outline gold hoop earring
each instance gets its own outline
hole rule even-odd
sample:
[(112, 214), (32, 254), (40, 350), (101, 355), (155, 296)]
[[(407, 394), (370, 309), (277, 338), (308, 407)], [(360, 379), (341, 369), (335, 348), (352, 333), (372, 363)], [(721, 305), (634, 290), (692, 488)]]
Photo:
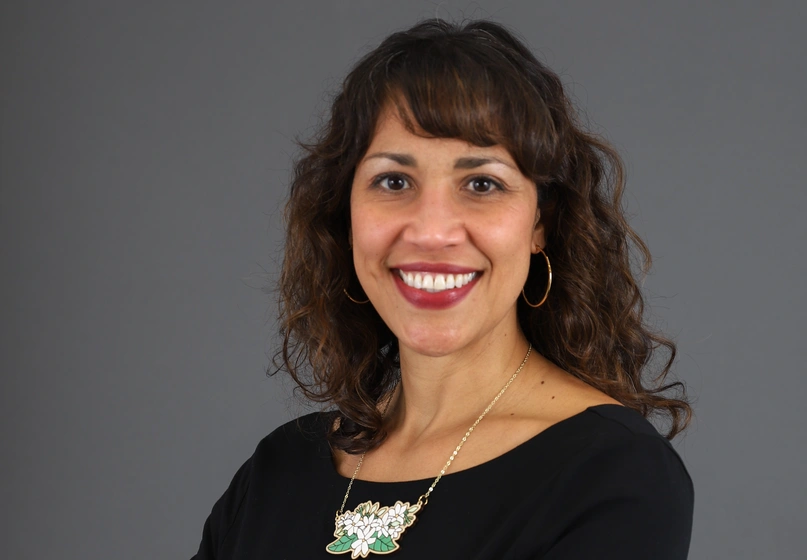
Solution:
[(549, 259), (543, 249), (539, 247), (538, 250), (544, 257), (546, 261), (548, 272), (548, 280), (546, 289), (543, 297), (540, 302), (536, 304), (532, 304), (527, 298), (524, 287), (522, 290), (522, 296), (524, 300), (529, 306), (533, 308), (537, 308), (544, 304), (548, 297), (550, 290), (552, 282), (552, 271)]
[(356, 300), (350, 296), (346, 289), (343, 289), (344, 294), (346, 295), (349, 300), (357, 304), (365, 304), (369, 302), (369, 297), (368, 299), (364, 301), (360, 301)]

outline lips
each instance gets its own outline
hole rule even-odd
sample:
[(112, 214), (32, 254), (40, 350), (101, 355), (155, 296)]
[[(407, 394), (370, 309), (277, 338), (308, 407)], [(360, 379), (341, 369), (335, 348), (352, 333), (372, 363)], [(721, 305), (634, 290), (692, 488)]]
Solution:
[(458, 303), (468, 295), (475, 285), (481, 275), (481, 271), (476, 271), (470, 268), (451, 265), (442, 265), (423, 263), (408, 264), (392, 270), (396, 285), (403, 296), (407, 301), (416, 307), (424, 309), (445, 309)]

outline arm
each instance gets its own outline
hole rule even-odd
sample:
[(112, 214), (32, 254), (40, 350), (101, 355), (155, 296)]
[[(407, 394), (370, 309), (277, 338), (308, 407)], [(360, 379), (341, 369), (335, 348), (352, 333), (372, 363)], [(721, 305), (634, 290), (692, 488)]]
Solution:
[(215, 504), (204, 525), (202, 537), (198, 552), (190, 560), (215, 560), (218, 556), (218, 552), (235, 520), (248, 489), (251, 469), (252, 459), (248, 459), (238, 470), (228, 488)]
[(691, 535), (694, 501), (694, 488), (690, 477), (678, 456), (665, 440), (644, 434), (635, 434), (616, 444), (603, 446), (566, 471), (561, 478), (562, 503), (565, 529), (541, 560), (610, 560), (683, 560), (687, 558)]

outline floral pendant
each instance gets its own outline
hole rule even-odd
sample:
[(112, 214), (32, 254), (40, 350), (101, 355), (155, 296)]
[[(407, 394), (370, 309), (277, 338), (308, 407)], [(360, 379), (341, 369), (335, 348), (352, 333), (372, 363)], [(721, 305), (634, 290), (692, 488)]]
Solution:
[(394, 506), (379, 507), (379, 503), (367, 501), (358, 505), (354, 510), (345, 512), (336, 517), (334, 535), (337, 539), (325, 547), (330, 554), (342, 554), (351, 553), (351, 558), (366, 558), (371, 554), (390, 554), (400, 547), (397, 542), (405, 530), (416, 521), (415, 513), (422, 507), (418, 502), (411, 506), (408, 502), (397, 501)]

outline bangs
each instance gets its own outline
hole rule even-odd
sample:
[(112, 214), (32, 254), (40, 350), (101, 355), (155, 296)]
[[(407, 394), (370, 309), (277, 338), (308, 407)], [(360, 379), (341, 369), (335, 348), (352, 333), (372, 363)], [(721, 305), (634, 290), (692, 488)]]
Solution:
[(509, 151), (524, 175), (538, 182), (550, 174), (557, 141), (550, 111), (536, 87), (524, 79), (524, 68), (517, 69), (513, 61), (496, 49), (485, 48), (484, 42), (448, 41), (424, 41), (389, 57), (383, 67), (384, 75), (372, 80), (381, 84), (379, 106), (390, 104), (395, 106), (403, 123), (414, 134), (431, 137), (459, 139), (481, 147), (500, 145)]

